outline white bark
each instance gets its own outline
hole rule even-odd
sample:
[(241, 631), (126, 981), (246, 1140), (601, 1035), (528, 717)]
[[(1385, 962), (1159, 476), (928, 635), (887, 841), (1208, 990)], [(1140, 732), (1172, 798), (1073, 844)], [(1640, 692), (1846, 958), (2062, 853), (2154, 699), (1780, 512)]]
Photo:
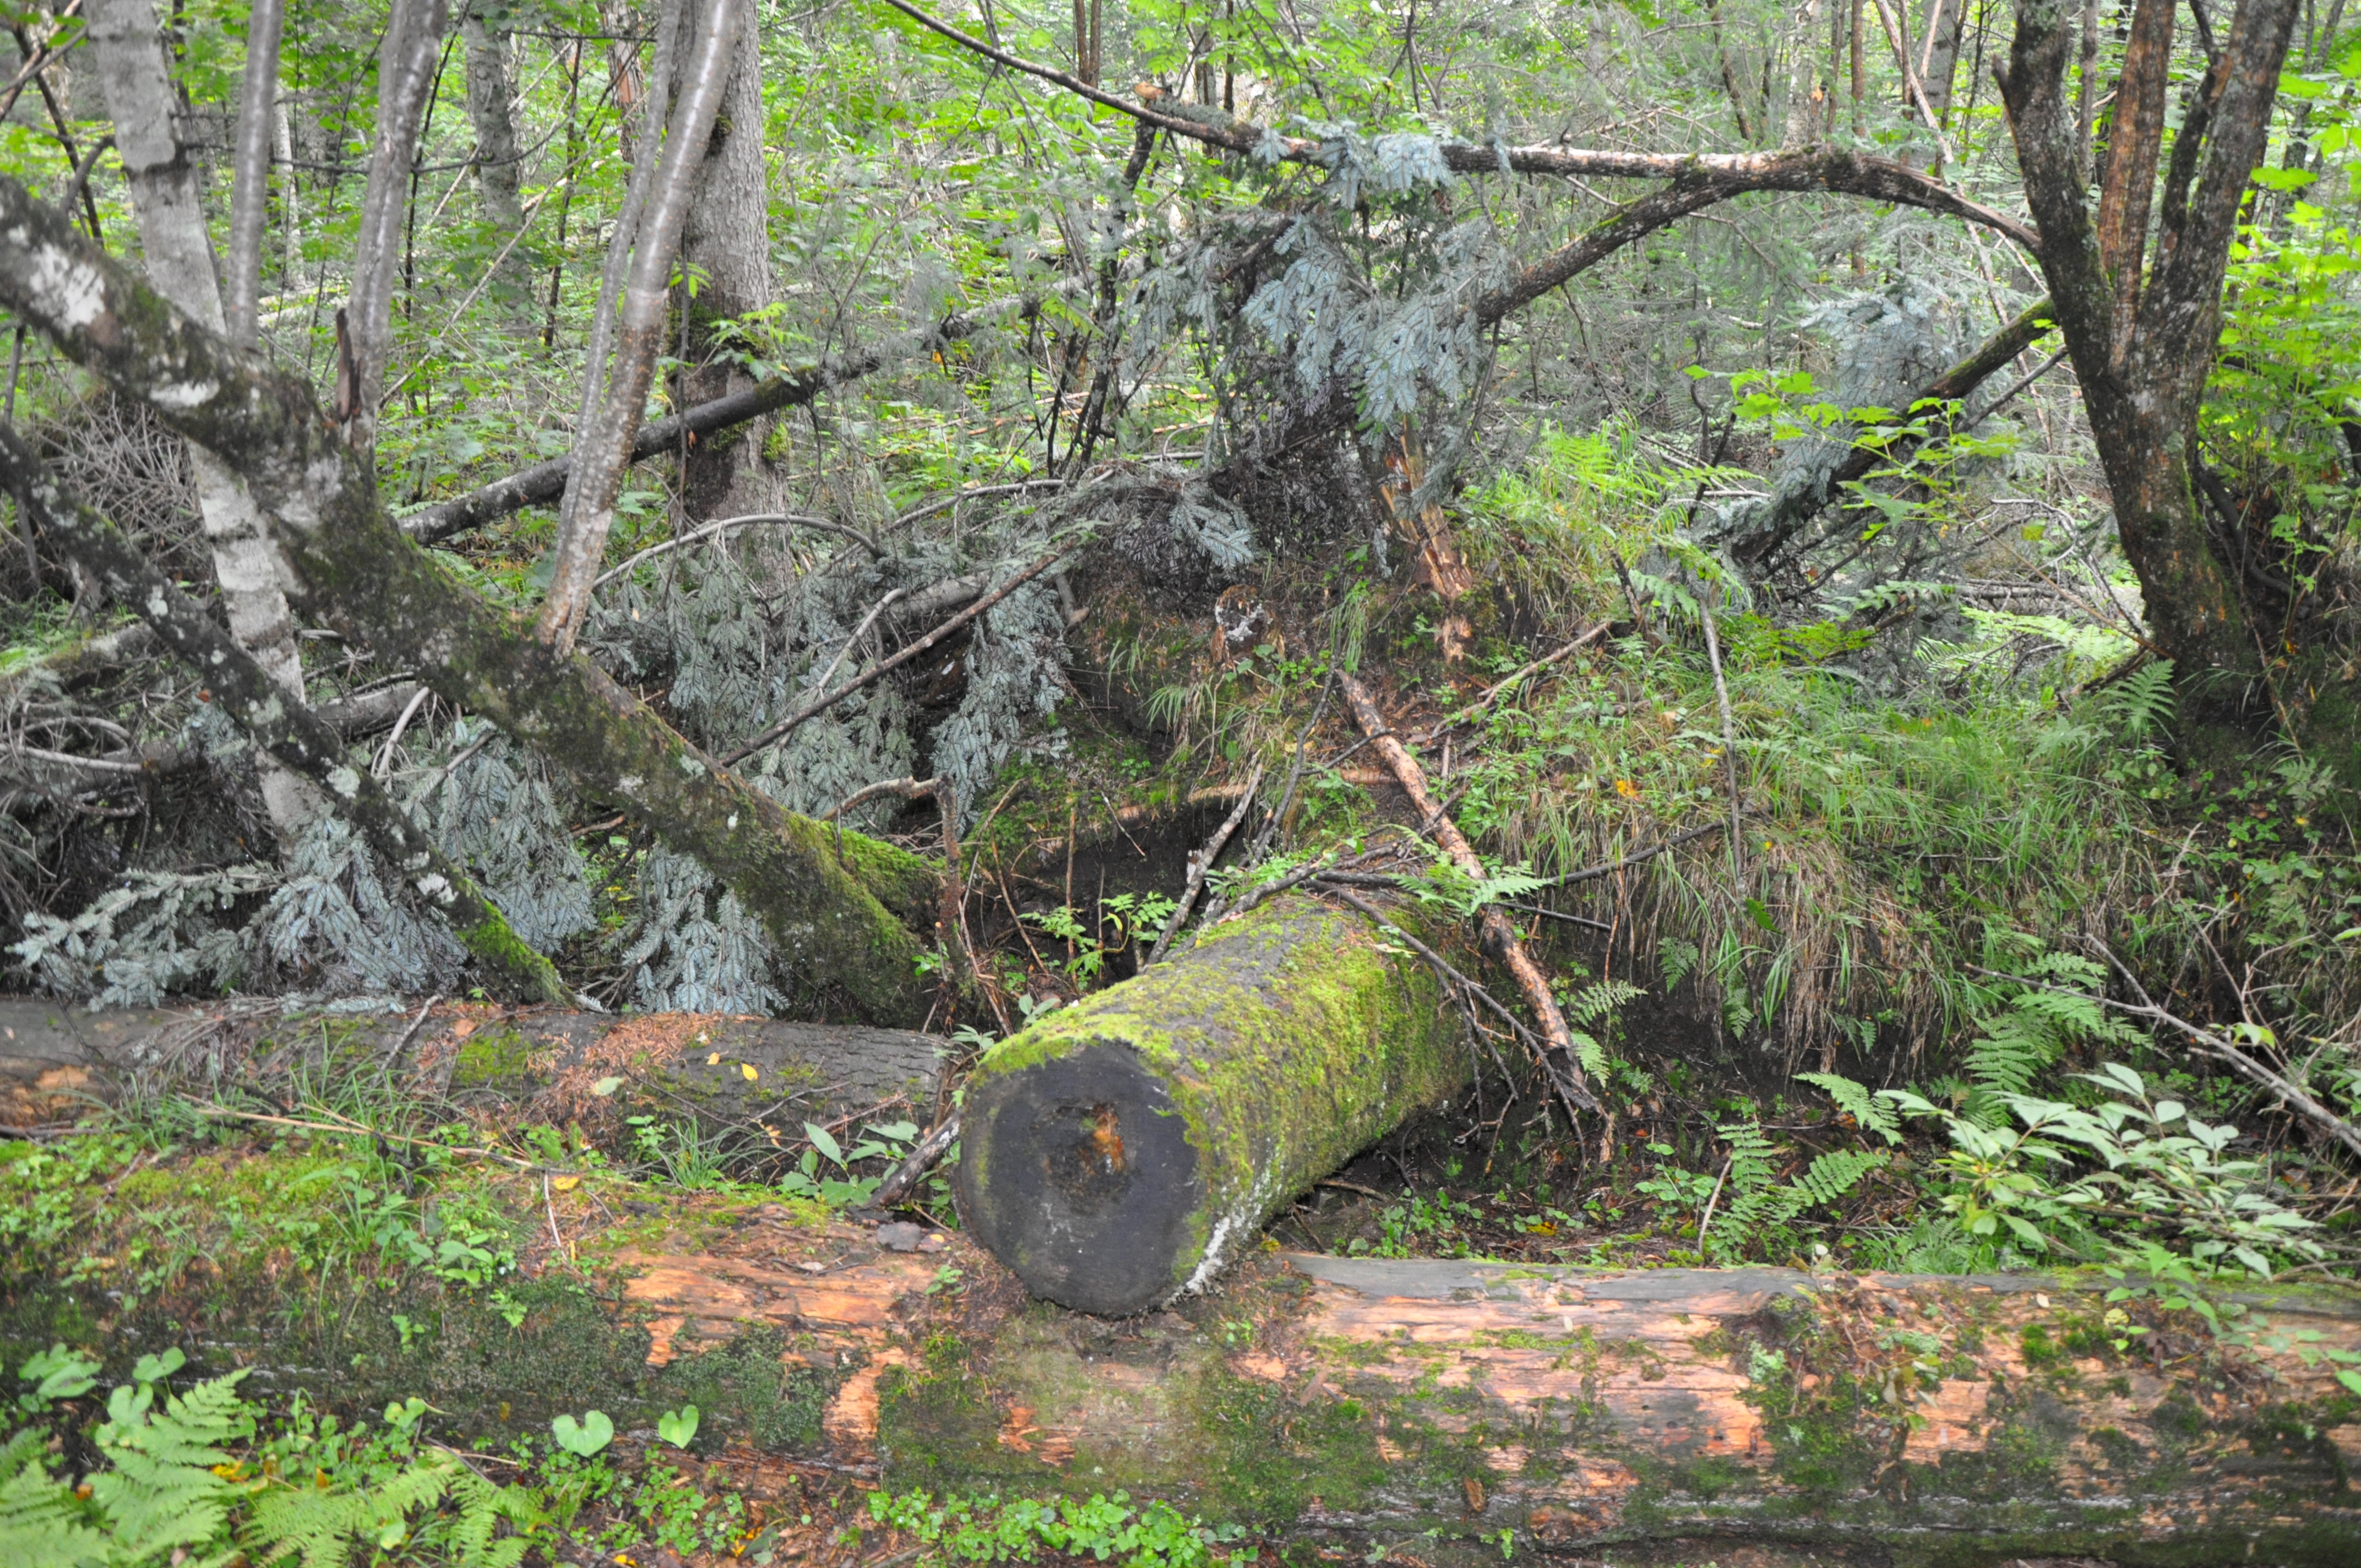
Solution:
[[(159, 291), (187, 313), (217, 332), (225, 326), (221, 292), (197, 181), (171, 121), (175, 101), (156, 16), (148, 0), (93, 0), (89, 36), (96, 70), (115, 128), (115, 147), (125, 170), (148, 271)], [(242, 481), (211, 453), (192, 444), (190, 451), (201, 517), (232, 633), (276, 683), (301, 700), (304, 688), (299, 650), (284, 589), (284, 564)], [(283, 844), (326, 808), (309, 784), (269, 756), (258, 756), (261, 790), (272, 825)]]
[[(711, 322), (742, 317), (772, 302), (760, 29), (743, 27), (722, 106), (701, 164), (695, 200), (688, 213), (682, 242), (683, 259), (703, 278), (690, 313), (689, 360), (701, 361), (711, 345)], [(763, 426), (760, 424), (709, 450), (702, 445), (691, 452), (683, 479), (687, 516), (699, 521), (763, 510), (776, 499), (763, 492), (758, 468)], [(741, 367), (715, 364), (686, 375), (681, 395), (684, 404), (702, 403), (753, 385)]]
[(447, 14), (445, 0), (395, 0), (379, 59), (379, 116), (356, 245), (352, 291), (348, 313), (355, 399), (346, 427), (346, 441), (370, 465), (391, 344), (391, 307), (417, 144), (426, 103), (434, 90)]
[(461, 23), (467, 58), (467, 103), (476, 143), (476, 175), (485, 219), (505, 234), (514, 234), (524, 223), (520, 199), (522, 166), (512, 109), (515, 88), (510, 58), (511, 38), (503, 12), (498, 22), (486, 19), (488, 5), (481, 1), (468, 9)]

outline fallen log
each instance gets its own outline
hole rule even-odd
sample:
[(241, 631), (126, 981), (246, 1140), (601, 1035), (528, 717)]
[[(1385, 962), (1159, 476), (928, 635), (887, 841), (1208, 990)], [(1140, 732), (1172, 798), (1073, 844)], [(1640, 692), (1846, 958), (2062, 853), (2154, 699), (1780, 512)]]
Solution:
[[(1119, 1322), (1027, 1304), (1020, 1283), (957, 1234), (895, 1236), (795, 1206), (642, 1187), (594, 1172), (560, 1191), (512, 1172), (487, 1179), (516, 1214), (520, 1267), (492, 1289), (353, 1268), (308, 1272), (275, 1247), (227, 1245), (234, 1222), (262, 1229), (342, 1197), (291, 1179), (320, 1157), (282, 1149), (182, 1157), (75, 1190), (72, 1223), (0, 1256), (0, 1354), (16, 1360), (58, 1340), (100, 1352), (118, 1376), (139, 1354), (179, 1344), (197, 1377), (245, 1366), (248, 1389), (372, 1420), (393, 1400), (425, 1398), (434, 1442), (513, 1441), (591, 1408), (613, 1418), (620, 1453), (652, 1453), (656, 1413), (692, 1401), (704, 1412), (697, 1449), (767, 1454), (903, 1490), (1159, 1497), (1338, 1558), (1425, 1536), (1424, 1562), (1711, 1538), (1718, 1557), (1747, 1544), (1796, 1543), (1849, 1562), (1965, 1565), (2083, 1554), (2122, 1563), (2349, 1564), (2361, 1548), (2361, 1401), (2340, 1384), (2331, 1354), (2361, 1354), (2361, 1301), (2348, 1289), (2279, 1284), (2232, 1293), (2250, 1315), (2226, 1340), (2147, 1295), (2111, 1307), (2106, 1278), (1808, 1274), (1782, 1268), (1633, 1271), (1252, 1252), (1218, 1291)], [(170, 1223), (183, 1267), (159, 1275), (129, 1244)], [(23, 1194), (22, 1147), (0, 1156), (0, 1189)]]
[(956, 1190), (964, 1223), (1038, 1297), (1103, 1315), (1137, 1312), (1205, 1286), (1250, 1243), (1264, 1223), (1322, 1177), (1416, 1112), (1437, 1105), (1466, 1081), (1470, 1061), (1433, 972), (1356, 916), (1298, 895), (1224, 925), (1144, 973), (1055, 1013), (987, 1052), (967, 1085)]
[(202, 1094), (300, 1066), (315, 1075), (381, 1070), (457, 1104), (510, 1107), (534, 1120), (598, 1123), (639, 1112), (717, 1125), (763, 1126), (799, 1139), (805, 1119), (825, 1123), (904, 1102), (912, 1120), (930, 1120), (948, 1041), (930, 1035), (869, 1026), (820, 1025), (721, 1014), (621, 1014), (467, 1004), (359, 1014), (282, 1014), (270, 1003), (227, 1008), (89, 1010), (66, 1002), (0, 997), (0, 1131), (55, 1125), (134, 1091), (174, 1089)]

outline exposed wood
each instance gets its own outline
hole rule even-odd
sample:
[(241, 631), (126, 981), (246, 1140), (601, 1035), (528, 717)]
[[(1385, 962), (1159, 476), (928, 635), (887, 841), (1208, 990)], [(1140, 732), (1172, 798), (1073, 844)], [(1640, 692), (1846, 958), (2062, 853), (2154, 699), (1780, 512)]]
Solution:
[[(314, 1311), (288, 1315), (263, 1259), (229, 1255), (82, 1319), (112, 1359), (179, 1343), (196, 1376), (247, 1366), (250, 1387), (372, 1418), (394, 1398), (426, 1398), (444, 1441), (510, 1437), (595, 1407), (630, 1435), (686, 1399), (704, 1413), (699, 1442), (777, 1455), (904, 1492), (1156, 1496), (1341, 1558), (1396, 1541), (1427, 1563), (1539, 1552), (1616, 1561), (1653, 1541), (1710, 1540), (1716, 1560), (1742, 1560), (1749, 1542), (1813, 1545), (1845, 1562), (1967, 1565), (2080, 1555), (2126, 1563), (2247, 1563), (2343, 1568), (2361, 1539), (2361, 1408), (2322, 1352), (2361, 1349), (2361, 1303), (2349, 1292), (2281, 1284), (2245, 1292), (2253, 1343), (2233, 1346), (2142, 1298), (2125, 1310), (2154, 1334), (2116, 1352), (2102, 1279), (1814, 1274), (1777, 1268), (1637, 1272), (1259, 1253), (1217, 1293), (1116, 1322), (1027, 1307), (1017, 1283), (961, 1235), (936, 1233), (896, 1253), (872, 1226), (815, 1223), (785, 1207), (635, 1190), (606, 1177), (544, 1196), (537, 1177), (511, 1177), (518, 1211), (561, 1231), (584, 1272), (543, 1251), (503, 1290), (527, 1312), (513, 1328), (478, 1291), (324, 1280)], [(76, 1287), (7, 1270), (0, 1332), (13, 1355), (139, 1266), (108, 1255)]]
[[(715, 1014), (620, 1014), (479, 1005), (433, 1005), (418, 1013), (284, 1015), (272, 1004), (93, 1011), (65, 1001), (0, 997), (0, 1128), (25, 1129), (70, 1120), (137, 1083), (210, 1089), (313, 1054), (347, 1069), (359, 1063), (414, 1080), (458, 1102), (533, 1109), (551, 1118), (615, 1116), (630, 1109), (736, 1125), (761, 1119), (799, 1137), (802, 1120), (831, 1121), (906, 1096), (921, 1115), (931, 1105), (948, 1042), (936, 1036), (857, 1025), (829, 1025)], [(593, 1091), (609, 1075), (623, 1080), (605, 1096)]]
[(1354, 916), (1298, 894), (1223, 925), (1138, 976), (1050, 1014), (985, 1054), (967, 1085), (956, 1190), (964, 1223), (1035, 1293), (1082, 1311), (1133, 1313), (1210, 1284), (1280, 1207), (1411, 1114), (1440, 1103), (1466, 1081), (1470, 1063), (1433, 973)]

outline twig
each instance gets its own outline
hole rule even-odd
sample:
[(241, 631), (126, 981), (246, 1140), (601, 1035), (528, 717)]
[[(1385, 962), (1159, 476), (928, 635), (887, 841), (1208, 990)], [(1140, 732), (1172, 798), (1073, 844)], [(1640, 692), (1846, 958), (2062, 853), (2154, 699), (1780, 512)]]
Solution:
[(851, 539), (867, 548), (873, 557), (882, 557), (885, 552), (874, 538), (859, 529), (818, 517), (791, 513), (756, 513), (719, 520), (638, 552), (595, 579), (593, 591), (658, 555), (684, 547), (733, 528), (761, 524), (806, 527)]
[(324, 1110), (319, 1113), (336, 1118), (334, 1122), (321, 1122), (238, 1110), (209, 1102), (195, 1107), (200, 1115), (279, 1125), (343, 1136), (368, 1137), (488, 1159), (528, 1174), (578, 1175), (582, 1172), (527, 1161), (490, 1149), (474, 1146), (446, 1145), (434, 1140), (384, 1131), (354, 1122)]
[(961, 1133), (961, 1113), (955, 1109), (939, 1123), (885, 1179), (870, 1201), (877, 1208), (889, 1208), (907, 1194), (943, 1156)]
[[(1506, 913), (1488, 905), (1478, 916), (1484, 948), (1510, 970), (1540, 1023), (1545, 1044), (1541, 1053), (1543, 1069), (1567, 1105), (1597, 1108), (1574, 1054), (1570, 1029), (1544, 976), (1525, 948)], [(1366, 686), (1354, 676), (1345, 675), (1340, 686), (1362, 729), (1375, 740), (1375, 745), (1423, 820), (1433, 822), (1433, 834), (1440, 846), (1464, 873), (1480, 883), (1488, 873), (1479, 856), (1430, 794), (1422, 769), (1398, 740), (1377, 737), (1389, 727)]]
[(1213, 834), (1200, 855), (1191, 858), (1182, 894), (1140, 967), (1150, 967), (1159, 961), (1169, 943), (1182, 926), (1213, 864), (1252, 806), (1264, 769), (1257, 764), (1234, 809)]
[(818, 819), (823, 822), (832, 822), (843, 814), (873, 800), (890, 795), (914, 801), (932, 795), (943, 781), (939, 775), (922, 781), (908, 776), (873, 784), (857, 791), (830, 808)]
[(1560, 662), (1603, 635), (1609, 625), (1603, 622), (1584, 632), (1557, 651), (1525, 665), (1482, 692), (1462, 708), (1447, 716), (1415, 739), (1418, 744), (1429, 744), (1444, 730), (1475, 717), (1501, 695), (1532, 675)]
[[(2102, 996), (2089, 999), (2117, 1011), (2167, 1024), (2188, 1036), (2199, 1048), (2268, 1091), (2290, 1110), (2341, 1143), (2356, 1155), (2361, 1155), (2361, 1129), (2327, 1109), (2301, 1088), (2242, 1051), (2230, 1040), (2181, 1018), (2157, 1005), (2138, 981), (2103, 942), (2091, 941), (2140, 998), (2138, 1006)], [(2039, 980), (1977, 967), (1975, 972), (2047, 992), (2086, 997), (2088, 993), (2070, 991)]]
[(1563, 886), (1602, 878), (1643, 862), (1684, 844), (1724, 829), (1727, 824), (1717, 821), (1685, 831), (1618, 861), (1604, 862), (1561, 875), (1543, 885)]
[(1718, 1177), (1700, 1223), (1697, 1236), (1698, 1250), (1701, 1257), (1706, 1239), (1720, 1192), (1735, 1160), (1734, 1155), (1726, 1157), (1721, 1172)]
[(550, 1176), (544, 1172), (541, 1179), (546, 1213), (554, 1247), (558, 1253), (566, 1252), (566, 1245), (560, 1233), (554, 1207), (554, 1201)]
[(422, 1007), (416, 1016), (382, 1058), (382, 1065), (389, 1068), (398, 1061), (414, 1039), (434, 1008), (444, 999), (444, 993), (439, 992), (433, 994)]
[(978, 599), (926, 635), (835, 691), (813, 701), (723, 760), (729, 767), (787, 737), (795, 729), (921, 654), (974, 620), (1065, 556), (1074, 546), (1070, 543), (1047, 553), (996, 590)]

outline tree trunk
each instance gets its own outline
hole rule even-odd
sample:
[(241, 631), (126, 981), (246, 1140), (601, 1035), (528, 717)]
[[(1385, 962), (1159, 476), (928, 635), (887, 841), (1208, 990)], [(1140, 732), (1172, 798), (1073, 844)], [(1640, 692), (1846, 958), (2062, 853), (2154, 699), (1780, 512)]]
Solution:
[(585, 658), (558, 652), (444, 575), (390, 518), (360, 458), (338, 442), (301, 379), (269, 370), (170, 306), (13, 181), (0, 178), (0, 300), (51, 337), (65, 355), (152, 409), (168, 427), (219, 453), (242, 475), (268, 516), (300, 598), (385, 660), (416, 667), (434, 690), (539, 749), (579, 792), (628, 807), (669, 846), (699, 861), (763, 921), (780, 953), (807, 981), (870, 1022), (917, 1021), (929, 1000), (916, 980), (914, 928), (932, 924), (937, 875), (925, 861), (850, 831), (839, 838), (724, 772)]
[(1085, 1311), (1117, 1315), (1147, 1310), (1182, 1290), (1200, 1291), (1248, 1245), (1265, 1222), (1322, 1177), (1417, 1112), (1438, 1105), (1466, 1081), (1470, 1062), (1435, 975), (1359, 916), (1299, 895), (1217, 927), (1196, 945), (1140, 975), (1057, 1012), (988, 1052), (967, 1086), (957, 1184), (961, 1214), (980, 1243), (1006, 1263), (1035, 1294)]
[[(742, 27), (721, 110), (704, 153), (683, 236), (682, 259), (697, 281), (694, 300), (675, 291), (675, 307), (686, 313), (686, 362), (694, 367), (682, 378), (675, 406), (686, 407), (752, 389), (755, 381), (741, 367), (715, 361), (716, 323), (741, 319), (771, 303), (761, 39), (758, 27)], [(761, 450), (769, 422), (763, 419), (730, 431), (719, 439), (690, 442), (682, 482), (686, 517), (699, 521), (761, 510), (774, 503), (763, 491)]]
[[(365, 1264), (291, 1278), (283, 1247), (219, 1245), (222, 1213), (134, 1251), (160, 1199), (236, 1190), (267, 1220), (302, 1220), (318, 1156), (291, 1151), (132, 1171), (78, 1200), (106, 1218), (0, 1261), (0, 1350), (14, 1363), (59, 1341), (100, 1350), (118, 1377), (138, 1354), (181, 1345), (194, 1376), (248, 1367), (247, 1390), (374, 1420), (390, 1402), (423, 1398), (435, 1442), (510, 1441), (593, 1408), (612, 1418), (620, 1452), (656, 1457), (654, 1418), (686, 1402), (700, 1409), (699, 1448), (806, 1462), (899, 1492), (1156, 1496), (1340, 1562), (1396, 1543), (1424, 1563), (1525, 1562), (1527, 1553), (1655, 1561), (1642, 1543), (1691, 1541), (1678, 1561), (1751, 1560), (1748, 1544), (1817, 1547), (1844, 1561), (1964, 1566), (2083, 1555), (2127, 1564), (2243, 1563), (2344, 1568), (2361, 1543), (2361, 1408), (2323, 1353), (2361, 1349), (2361, 1314), (2348, 1292), (2277, 1284), (2240, 1294), (2269, 1328), (2240, 1348), (2140, 1297), (2123, 1310), (2155, 1332), (2117, 1352), (2103, 1279), (1816, 1274), (1776, 1268), (1642, 1271), (1259, 1255), (1214, 1294), (1121, 1322), (1027, 1306), (1018, 1283), (958, 1234), (895, 1238), (925, 1249), (896, 1253), (876, 1229), (594, 1174), (559, 1190), (527, 1174), (482, 1178), (514, 1216), (522, 1267), (491, 1293)], [(213, 1244), (205, 1261), (169, 1273), (148, 1262)]]
[[(802, 1120), (827, 1122), (901, 1100), (918, 1122), (930, 1117), (948, 1042), (935, 1036), (855, 1025), (829, 1025), (713, 1014), (620, 1014), (467, 1005), (370, 1015), (225, 1012), (211, 1007), (93, 1011), (61, 1001), (0, 997), (0, 1129), (27, 1129), (69, 1119), (135, 1090), (204, 1090), (284, 1052), (324, 1055), (325, 1067), (403, 1072), (464, 1103), (510, 1107), (545, 1118), (607, 1117), (641, 1111), (727, 1126), (765, 1120), (799, 1137)], [(624, 1081), (605, 1096), (591, 1092), (609, 1074)]]
[[(89, 35), (139, 231), (147, 269), (160, 294), (211, 330), (222, 330), (225, 321), (220, 287), (199, 185), (172, 119), (177, 102), (149, 0), (98, 0)], [(294, 625), (282, 587), (280, 562), (247, 488), (212, 452), (198, 444), (190, 453), (202, 524), (232, 633), (278, 685), (301, 702), (304, 685)], [(267, 754), (258, 760), (258, 783), (269, 819), (283, 849), (327, 807), (325, 801), (297, 774)]]
[(2274, 714), (2338, 771), (2346, 788), (2361, 787), (2351, 678), (2309, 653), (2312, 663), (2276, 681), (2234, 572), (2212, 538), (2191, 480), (2195, 423), (2216, 349), (2220, 298), (2231, 243), (2252, 170), (2260, 163), (2298, 0), (2242, 0), (2218, 57), (2187, 106), (2164, 180), (2152, 265), (2146, 269), (2147, 214), (2164, 126), (2160, 96), (2171, 38), (2170, 6), (2147, 0), (2135, 16), (2125, 75), (2126, 93), (2106, 150), (2107, 176), (2095, 225), (2084, 197), (2081, 126), (2065, 93), (2066, 59), (2074, 36), (2061, 0), (2022, 3), (2003, 88), (2030, 206), (2041, 231), (2039, 259), (2079, 380), (2126, 557), (2138, 576), (2154, 642), (2175, 662), (2182, 736), (2200, 762), (2251, 756), (2259, 724)]
[[(504, 243), (525, 226), (520, 198), (523, 161), (511, 111), (515, 94), (507, 9), (480, 2), (468, 7), (461, 24), (466, 57), (467, 106), (475, 140), (475, 170), (484, 219)], [(500, 296), (518, 309), (531, 303), (529, 258), (519, 248), (511, 249), (503, 267)]]

